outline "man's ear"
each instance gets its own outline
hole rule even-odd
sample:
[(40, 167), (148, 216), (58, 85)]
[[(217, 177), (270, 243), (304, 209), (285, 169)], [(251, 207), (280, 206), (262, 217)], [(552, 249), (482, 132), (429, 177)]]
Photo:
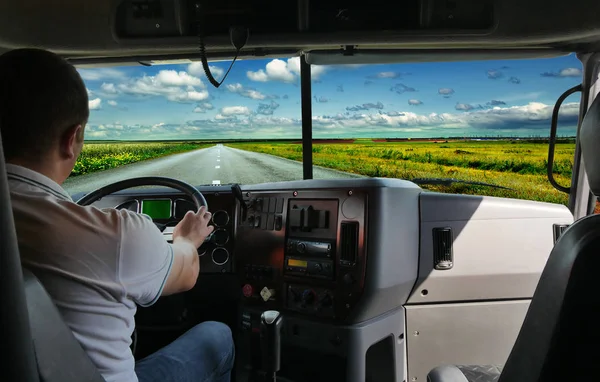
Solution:
[(81, 124), (79, 124), (68, 129), (64, 134), (61, 140), (60, 145), (60, 154), (63, 158), (68, 159), (74, 159), (79, 155), (78, 147), (81, 142), (83, 134), (83, 128)]

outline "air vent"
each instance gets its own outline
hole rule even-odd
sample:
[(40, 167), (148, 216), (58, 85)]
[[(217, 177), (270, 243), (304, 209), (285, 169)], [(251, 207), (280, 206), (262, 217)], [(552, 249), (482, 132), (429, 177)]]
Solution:
[(553, 230), (554, 243), (555, 245), (559, 238), (569, 226), (569, 224), (553, 224)]
[(344, 265), (351, 265), (355, 263), (357, 259), (358, 253), (359, 227), (358, 222), (342, 222), (341, 227), (341, 263)]
[(453, 268), (453, 234), (451, 228), (433, 228), (433, 265), (435, 270), (447, 270)]

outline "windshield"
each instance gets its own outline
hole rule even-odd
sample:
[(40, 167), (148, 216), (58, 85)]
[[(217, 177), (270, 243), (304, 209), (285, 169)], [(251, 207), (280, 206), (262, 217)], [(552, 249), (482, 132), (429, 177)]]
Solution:
[[(522, 60), (363, 65), (312, 66), (312, 106), (314, 178), (391, 177), (412, 180), (431, 190), (449, 192), (511, 197), (567, 204), (567, 196), (555, 190), (545, 178), (551, 113), (556, 99), (567, 89), (580, 83), (582, 78), (581, 64), (574, 54), (555, 58)], [(72, 174), (63, 185), (71, 193), (88, 191), (116, 181), (138, 176), (169, 176), (197, 185), (235, 183), (248, 184), (302, 179), (300, 66), (297, 58), (237, 61), (222, 86), (216, 89), (209, 83), (199, 62), (151, 66), (129, 66), (79, 70), (88, 88), (91, 113), (85, 133), (85, 146)], [(570, 182), (579, 104), (578, 92), (563, 103), (560, 113), (554, 172), (558, 183), (569, 186)], [(213, 74), (220, 81), (230, 62), (214, 62), (209, 65)], [(431, 178), (443, 178), (470, 182), (437, 185)]]

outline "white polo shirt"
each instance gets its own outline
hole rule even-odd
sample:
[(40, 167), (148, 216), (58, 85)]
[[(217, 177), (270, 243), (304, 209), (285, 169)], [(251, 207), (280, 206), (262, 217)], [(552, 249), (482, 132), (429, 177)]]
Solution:
[(173, 249), (150, 219), (143, 215), (126, 210), (106, 209), (77, 205), (59, 185), (44, 175), (20, 166), (8, 164), (7, 168), (12, 205), (23, 266), (31, 270), (45, 287), (62, 314), (63, 318), (107, 382), (134, 382), (138, 380), (134, 371), (135, 361), (130, 349), (131, 337), (135, 323), (136, 303), (142, 306), (149, 306), (159, 298), (173, 262)]

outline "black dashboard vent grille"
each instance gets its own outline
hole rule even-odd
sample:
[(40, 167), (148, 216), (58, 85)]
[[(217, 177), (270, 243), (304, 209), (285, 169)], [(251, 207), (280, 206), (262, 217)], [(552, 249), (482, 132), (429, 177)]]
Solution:
[(452, 229), (448, 227), (443, 228), (433, 228), (433, 265), (435, 270), (447, 270), (453, 268), (453, 236)]
[(342, 222), (341, 225), (341, 262), (347, 264), (354, 264), (357, 260), (358, 255), (359, 237), (359, 227), (358, 222)]
[(555, 245), (559, 238), (562, 234), (563, 234), (570, 225), (568, 224), (553, 224), (553, 231), (554, 243)]

